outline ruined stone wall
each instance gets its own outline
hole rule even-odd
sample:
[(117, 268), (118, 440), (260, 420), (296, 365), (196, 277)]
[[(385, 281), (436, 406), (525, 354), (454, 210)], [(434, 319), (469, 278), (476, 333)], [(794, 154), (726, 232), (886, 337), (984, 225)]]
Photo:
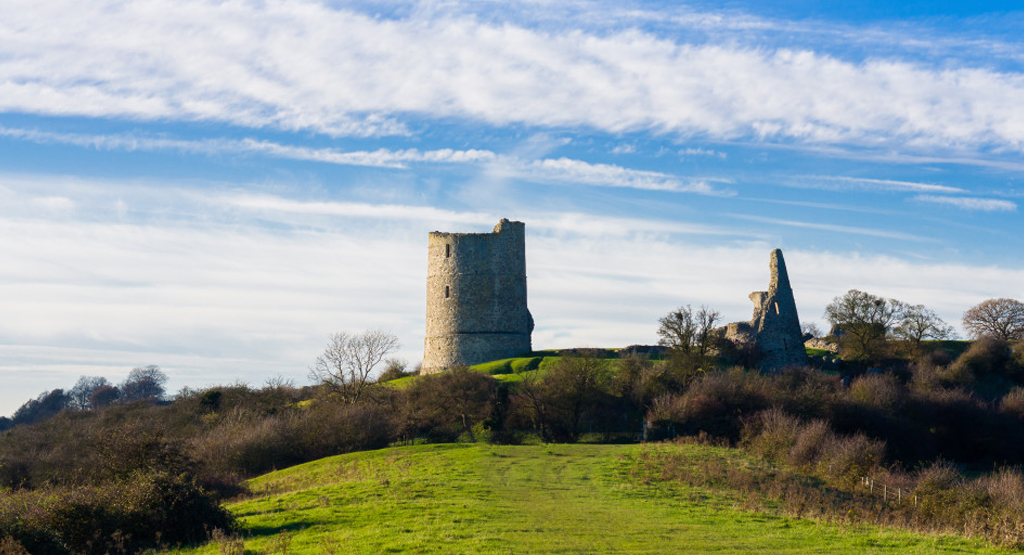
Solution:
[(469, 365), (496, 359), (513, 357), (530, 352), (533, 322), (527, 307), (525, 259), (525, 224), (502, 219), (491, 233), (455, 233), (435, 232), (429, 233), (428, 252), (426, 333), (422, 372), (432, 373), (460, 365)]
[(765, 368), (779, 368), (791, 365), (803, 365), (807, 363), (807, 359), (795, 301), (781, 249), (774, 249), (770, 255), (770, 281), (768, 291), (751, 293), (750, 297), (755, 305), (751, 325), (756, 332), (761, 366)]
[(733, 323), (726, 326), (724, 332), (725, 338), (739, 346), (755, 345), (758, 353), (760, 367), (767, 369), (775, 369), (793, 365), (806, 365), (807, 358), (794, 297), (781, 249), (774, 249), (770, 255), (770, 279), (768, 291), (752, 292), (749, 296), (754, 305), (753, 315), (750, 322)]

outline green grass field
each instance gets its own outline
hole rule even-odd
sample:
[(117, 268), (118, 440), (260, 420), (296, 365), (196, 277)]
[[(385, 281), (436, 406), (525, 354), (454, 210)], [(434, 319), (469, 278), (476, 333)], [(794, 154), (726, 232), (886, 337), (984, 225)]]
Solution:
[[(501, 446), (449, 444), (402, 447), (333, 457), (275, 472), (251, 481), (252, 498), (228, 505), (239, 518), (246, 553), (302, 553), (541, 554), (607, 553), (638, 554), (684, 553), (849, 554), (880, 553), (1007, 553), (970, 540), (862, 526), (845, 526), (740, 510), (736, 495), (653, 481), (645, 484), (629, 471), (639, 449), (680, 449), (692, 458), (723, 457), (735, 464), (750, 464), (739, 451), (700, 446), (576, 445)], [(223, 542), (173, 553), (242, 553)]]

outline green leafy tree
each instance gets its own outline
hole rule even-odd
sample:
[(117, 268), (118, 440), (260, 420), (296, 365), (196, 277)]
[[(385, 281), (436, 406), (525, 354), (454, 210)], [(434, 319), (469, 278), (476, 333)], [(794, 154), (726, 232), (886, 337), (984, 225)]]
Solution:
[(825, 310), (825, 317), (832, 326), (833, 332), (838, 336), (844, 358), (865, 362), (877, 362), (889, 355), (887, 339), (894, 326), (901, 322), (907, 306), (903, 302), (893, 299), (882, 298), (853, 288), (843, 295), (835, 297)]

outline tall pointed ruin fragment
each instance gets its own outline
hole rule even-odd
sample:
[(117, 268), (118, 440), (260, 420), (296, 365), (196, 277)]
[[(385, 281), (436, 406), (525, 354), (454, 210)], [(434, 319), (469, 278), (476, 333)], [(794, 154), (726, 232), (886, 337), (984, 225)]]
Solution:
[(770, 255), (770, 281), (768, 291), (751, 293), (749, 297), (755, 305), (751, 326), (756, 334), (761, 366), (765, 368), (778, 368), (790, 365), (802, 365), (808, 363), (795, 302), (782, 251), (774, 248)]
[(757, 351), (758, 365), (765, 369), (775, 369), (793, 365), (803, 365), (808, 363), (795, 302), (784, 259), (780, 249), (774, 249), (770, 255), (770, 281), (768, 291), (753, 292), (748, 296), (755, 305), (751, 322), (741, 322), (729, 324), (725, 330), (725, 337), (736, 345), (748, 348), (752, 346)]

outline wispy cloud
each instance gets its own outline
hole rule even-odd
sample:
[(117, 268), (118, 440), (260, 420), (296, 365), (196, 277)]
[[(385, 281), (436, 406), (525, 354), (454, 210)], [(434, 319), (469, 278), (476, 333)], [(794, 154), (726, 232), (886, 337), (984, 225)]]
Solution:
[(782, 219), (740, 214), (730, 214), (735, 218), (791, 227), (812, 229), (847, 234), (922, 242), (932, 241), (932, 239), (907, 233), (874, 229), (852, 226)]
[(140, 136), (127, 134), (107, 135), (63, 133), (4, 127), (0, 126), (0, 136), (46, 144), (65, 144), (103, 150), (142, 151), (156, 151), (169, 150), (200, 154), (236, 153), (241, 154), (263, 154), (272, 157), (343, 165), (394, 168), (405, 168), (411, 163), (478, 163), (496, 159), (496, 154), (490, 151), (473, 149), (467, 150), (440, 149), (423, 151), (415, 149), (360, 151), (344, 151), (328, 148), (314, 148), (282, 144), (270, 141), (247, 138), (239, 140), (219, 139), (187, 140)]
[(1010, 212), (1018, 210), (1017, 204), (1011, 201), (998, 199), (991, 199), (972, 197), (938, 196), (932, 195), (916, 195), (912, 200), (919, 202), (947, 205), (963, 210), (991, 212)]
[(832, 144), (842, 143), (1003, 148), (1018, 152), (1024, 148), (1024, 111), (1017, 100), (1024, 94), (1024, 74), (966, 66), (937, 68), (896, 57), (851, 61), (807, 47), (767, 48), (685, 42), (636, 29), (562, 29), (556, 32), (443, 11), (409, 10), (404, 17), (387, 19), (315, 2), (222, 3), (209, 0), (157, 0), (145, 3), (95, 2), (86, 7), (70, 0), (43, 2), (16, 0), (0, 23), (0, 47), (9, 54), (0, 63), (0, 111), (44, 114), (225, 121), (236, 125), (302, 130), (338, 135), (408, 134), (407, 117), (466, 120), (498, 126), (521, 125), (540, 127), (584, 126), (611, 132), (643, 130), (718, 138)]
[(504, 177), (512, 177), (544, 183), (579, 184), (606, 187), (623, 187), (643, 190), (729, 196), (735, 193), (713, 187), (711, 182), (728, 183), (730, 180), (710, 178), (686, 180), (666, 173), (625, 168), (617, 165), (586, 162), (562, 157), (563, 158), (528, 161), (506, 158), (498, 161), (489, 169), (492, 174)]
[(493, 224), (498, 218), (488, 214), (469, 212), (458, 212), (426, 206), (420, 206), (347, 202), (301, 201), (272, 195), (252, 194), (243, 193), (218, 196), (213, 199), (238, 208), (257, 211), (278, 212), (303, 215), (340, 216), (392, 220), (413, 220), (425, 222), (446, 222), (467, 225), (480, 225)]
[(372, 151), (345, 151), (329, 148), (311, 148), (248, 138), (237, 140), (220, 139), (186, 140), (128, 135), (97, 135), (51, 132), (4, 127), (0, 126), (0, 136), (46, 144), (57, 143), (104, 150), (145, 151), (171, 150), (200, 154), (256, 154), (279, 158), (342, 165), (404, 169), (413, 164), (470, 164), (485, 165), (492, 174), (542, 183), (567, 184), (628, 188), (679, 193), (694, 193), (712, 195), (732, 195), (730, 191), (714, 188), (710, 183), (729, 183), (727, 179), (715, 178), (686, 179), (666, 173), (632, 169), (617, 165), (596, 163), (566, 158), (530, 160), (511, 155), (500, 155), (488, 150), (478, 149), (461, 150), (441, 149), (423, 151), (416, 149), (379, 149)]
[(724, 152), (718, 151), (711, 149), (699, 148), (687, 148), (679, 151), (680, 156), (691, 157), (697, 156), (706, 157), (716, 157), (725, 160), (728, 155)]
[[(407, 222), (417, 221), (432, 225), (438, 223), (488, 228), (503, 216), (483, 212), (465, 211), (460, 212), (425, 206), (344, 202), (304, 201), (266, 194), (232, 193), (208, 197), (214, 202), (261, 213), (266, 217), (273, 219), (272, 213), (359, 218)], [(731, 229), (725, 226), (714, 226), (654, 219), (644, 219), (609, 216), (598, 216), (576, 212), (533, 210), (518, 217), (529, 221), (532, 232), (584, 235), (594, 237), (668, 235), (710, 235), (751, 237), (748, 233)]]
[(802, 186), (832, 189), (853, 188), (866, 190), (929, 193), (964, 193), (966, 190), (956, 187), (924, 183), (884, 179), (861, 178), (842, 176), (815, 176), (798, 176), (799, 182)]

